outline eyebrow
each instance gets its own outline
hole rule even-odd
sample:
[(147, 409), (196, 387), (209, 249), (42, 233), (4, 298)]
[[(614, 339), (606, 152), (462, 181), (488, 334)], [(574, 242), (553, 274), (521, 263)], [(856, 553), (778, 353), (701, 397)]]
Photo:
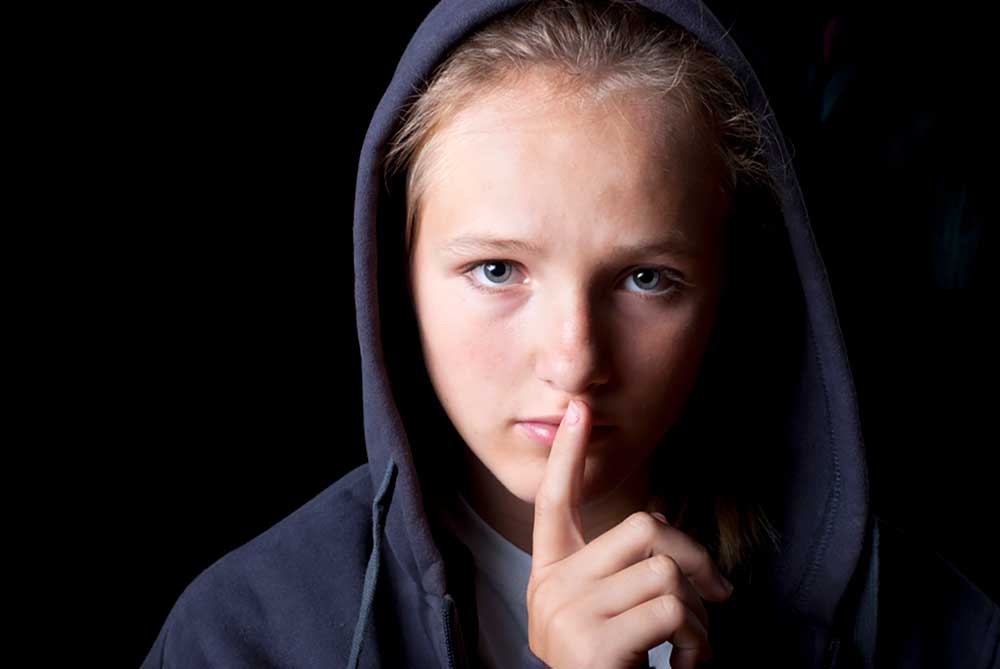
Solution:
[[(457, 255), (469, 255), (498, 252), (502, 253), (517, 252), (525, 254), (542, 255), (545, 250), (543, 246), (526, 240), (480, 236), (460, 236), (449, 241), (441, 247), (442, 251)], [(617, 245), (609, 250), (609, 254), (615, 257), (629, 255), (677, 255), (691, 257), (698, 255), (699, 248), (683, 236), (674, 236), (647, 243)]]

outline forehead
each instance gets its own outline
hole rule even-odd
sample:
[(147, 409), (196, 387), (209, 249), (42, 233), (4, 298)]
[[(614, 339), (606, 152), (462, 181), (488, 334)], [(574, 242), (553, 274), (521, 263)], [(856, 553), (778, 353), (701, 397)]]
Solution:
[(692, 122), (680, 108), (672, 108), (637, 94), (594, 101), (554, 91), (542, 81), (529, 79), (514, 86), (505, 87), (472, 100), (440, 128), (428, 149), (433, 156), (421, 209), (428, 235), (451, 236), (471, 231), (498, 228), (513, 235), (531, 236), (564, 235), (575, 229), (588, 234), (616, 236), (628, 231), (653, 232), (667, 226), (694, 238), (702, 234), (722, 203), (721, 180), (714, 155), (706, 146), (700, 124)]

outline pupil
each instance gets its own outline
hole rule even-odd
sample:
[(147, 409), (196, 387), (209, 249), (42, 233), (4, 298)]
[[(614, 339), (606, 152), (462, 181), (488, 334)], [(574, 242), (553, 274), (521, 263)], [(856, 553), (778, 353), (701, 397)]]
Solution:
[(505, 273), (501, 271), (498, 277), (494, 274), (494, 269), (499, 267), (503, 267), (504, 263), (488, 263), (486, 266), (488, 274), (497, 278), (502, 278)]
[[(655, 275), (655, 271), (651, 271), (643, 270), (638, 273), (638, 276), (649, 275)], [(640, 282), (641, 284), (641, 279)]]

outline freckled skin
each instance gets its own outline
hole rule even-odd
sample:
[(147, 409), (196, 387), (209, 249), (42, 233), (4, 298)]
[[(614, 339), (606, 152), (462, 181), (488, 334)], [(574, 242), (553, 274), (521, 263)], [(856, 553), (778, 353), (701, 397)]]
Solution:
[[(478, 98), (445, 125), (437, 156), (442, 160), (419, 211), (409, 276), (423, 351), (432, 385), (444, 409), (467, 446), (462, 491), (485, 520), (521, 549), (531, 553), (534, 497), (544, 471), (548, 449), (524, 437), (514, 424), (518, 418), (562, 413), (571, 398), (582, 399), (617, 425), (613, 438), (593, 446), (586, 463), (582, 517), (587, 542), (637, 511), (663, 508), (649, 494), (647, 465), (654, 448), (682, 411), (694, 383), (717, 312), (723, 277), (722, 222), (729, 211), (716, 164), (680, 112), (648, 113), (637, 97), (619, 97), (607, 103), (584, 106), (552, 94), (543, 77), (527, 77), (499, 92)], [(549, 249), (543, 256), (522, 253), (449, 255), (439, 249), (447, 240), (469, 234), (533, 240)], [(607, 249), (616, 244), (661, 239), (671, 229), (685, 232), (701, 249), (697, 256), (628, 257), (610, 264)], [(642, 297), (673, 285), (667, 274), (651, 287), (636, 278), (637, 269), (668, 266), (694, 285), (666, 300)], [(481, 265), (462, 275), (471, 264), (504, 261), (493, 276)], [(500, 291), (494, 294), (477, 291), (469, 281)]]

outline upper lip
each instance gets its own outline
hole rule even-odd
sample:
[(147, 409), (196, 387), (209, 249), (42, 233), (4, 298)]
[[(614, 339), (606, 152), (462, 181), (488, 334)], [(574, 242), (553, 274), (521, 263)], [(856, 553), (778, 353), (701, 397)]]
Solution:
[[(539, 416), (521, 419), (520, 422), (525, 422), (546, 423), (554, 425), (558, 425), (562, 422), (563, 414), (558, 415), (553, 415)], [(593, 426), (612, 426), (613, 424), (607, 419), (595, 415), (592, 422)]]

